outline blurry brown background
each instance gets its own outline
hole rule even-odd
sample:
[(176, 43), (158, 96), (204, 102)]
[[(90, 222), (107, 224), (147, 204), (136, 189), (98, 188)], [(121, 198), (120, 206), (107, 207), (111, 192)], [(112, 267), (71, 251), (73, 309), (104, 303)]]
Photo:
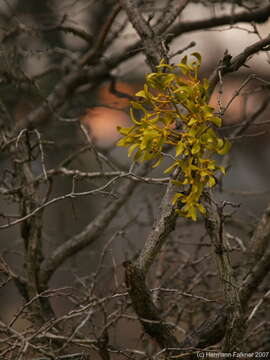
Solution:
[[(0, 2), (0, 39), (5, 37), (7, 31), (19, 24), (29, 28), (29, 32), (24, 32), (18, 37), (8, 39), (0, 46), (1, 52), (0, 60), (2, 76), (6, 69), (19, 73), (21, 68), (28, 76), (37, 75), (50, 68), (56, 67), (40, 81), (43, 96), (47, 95), (59, 78), (58, 67), (66, 57), (67, 64), (88, 46), (86, 42), (69, 33), (48, 30), (56, 24), (65, 24), (83, 29), (94, 39), (98, 35), (103, 17), (107, 17), (110, 10), (107, 1), (64, 1), (8, 0)], [(118, 96), (110, 91), (110, 81), (106, 79), (97, 87), (85, 87), (76, 92), (64, 110), (65, 119), (77, 119), (77, 121), (55, 122), (48, 118), (39, 129), (44, 139), (54, 143), (52, 147), (48, 146), (45, 161), (47, 169), (55, 167), (84, 142), (84, 137), (78, 126), (78, 121), (85, 125), (97, 149), (105, 153), (116, 163), (127, 169), (129, 165), (126, 149), (115, 147), (119, 135), (115, 127), (129, 125), (129, 97)], [(240, 223), (242, 219), (251, 223), (255, 222), (259, 213), (269, 200), (270, 156), (269, 126), (251, 127), (244, 137), (235, 141), (232, 151), (231, 167), (223, 183), (227, 200), (242, 204), (236, 215)], [(147, 220), (148, 214), (141, 203), (152, 196), (151, 211), (155, 213), (160, 197), (160, 187), (147, 185), (144, 191), (140, 190), (130, 205), (123, 210), (103, 239), (88, 251), (81, 253), (74, 259), (67, 261), (51, 282), (55, 287), (66, 286), (74, 283), (74, 268), (81, 277), (93, 270), (97, 263), (97, 256), (105, 240), (122, 224), (126, 223), (126, 213), (139, 219), (129, 230), (128, 242), (114, 243), (114, 255), (118, 266), (142, 244), (150, 226)], [(244, 47), (258, 39), (251, 25), (240, 24), (232, 27), (228, 26), (214, 30), (199, 31), (186, 34), (173, 42), (170, 48), (172, 53), (182, 48), (192, 41), (196, 41), (196, 47), (189, 49), (188, 53), (199, 51), (203, 57), (202, 76), (208, 76), (227, 48), (232, 55), (238, 54)], [(107, 204), (106, 194), (96, 196), (61, 201), (49, 207), (45, 212), (44, 247), (47, 252), (77, 232)], [(247, 67), (236, 75), (226, 77), (221, 95), (217, 90), (210, 103), (219, 111), (220, 100), (224, 106), (252, 72), (269, 81), (269, 59), (267, 53), (263, 52), (252, 58)], [(245, 115), (259, 107), (263, 99), (262, 93), (257, 91), (261, 83), (253, 79), (234, 100), (224, 115), (225, 132), (229, 133), (235, 124), (243, 119)], [(143, 85), (144, 75), (149, 71), (143, 55), (138, 55), (119, 66), (114, 72), (116, 91), (133, 96)], [(15, 87), (0, 83), (0, 95), (10, 107), (18, 123), (40, 100), (34, 90), (26, 86)], [(22, 262), (21, 254), (22, 244), (17, 226), (10, 229), (1, 231), (0, 249), (15, 269), (19, 269)], [(11, 319), (20, 302), (19, 295), (11, 283), (0, 290), (0, 318), (6, 321)], [(232, 5), (225, 4), (205, 7), (202, 3), (191, 3), (178, 20), (195, 20), (226, 12)], [(121, 15), (116, 23), (115, 34), (117, 40), (109, 46), (105, 56), (109, 59), (112, 52), (123, 50), (124, 46), (133, 41), (137, 36), (130, 24), (124, 24)], [(84, 153), (75, 160), (73, 166), (83, 171), (93, 171), (99, 167), (93, 154)], [(59, 196), (71, 191), (71, 180), (60, 177), (54, 180), (52, 196)], [(60, 314), (71, 306), (70, 302), (59, 297), (54, 302), (55, 311)], [(0, 212), (16, 213), (17, 208), (14, 204), (1, 199)], [(270, 31), (270, 22), (255, 25), (261, 36), (267, 35)], [(100, 181), (80, 182), (78, 190), (82, 191), (96, 186)], [(9, 165), (4, 154), (0, 158), (1, 172), (5, 172)], [(268, 122), (269, 109), (259, 120)], [(37, 174), (41, 174), (41, 164), (37, 161), (35, 165)], [(172, 61), (177, 62), (182, 57), (177, 55)], [(154, 174), (162, 176), (161, 170), (156, 170)], [(41, 27), (48, 31), (32, 31)], [(124, 30), (120, 33), (116, 32), (122, 25)], [(163, 1), (156, 1), (154, 5), (158, 6)], [(195, 228), (194, 233), (199, 235), (200, 231)], [(18, 328), (25, 325), (18, 323)]]

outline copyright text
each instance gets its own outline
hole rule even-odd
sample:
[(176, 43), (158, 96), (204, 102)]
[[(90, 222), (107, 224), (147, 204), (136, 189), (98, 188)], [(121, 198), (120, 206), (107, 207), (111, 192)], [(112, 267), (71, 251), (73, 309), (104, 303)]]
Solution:
[(268, 358), (270, 352), (251, 352), (253, 353), (245, 352), (215, 352), (207, 351), (203, 352), (197, 352), (197, 358), (201, 359), (220, 358), (243, 358), (248, 359), (248, 358), (252, 359), (259, 358)]

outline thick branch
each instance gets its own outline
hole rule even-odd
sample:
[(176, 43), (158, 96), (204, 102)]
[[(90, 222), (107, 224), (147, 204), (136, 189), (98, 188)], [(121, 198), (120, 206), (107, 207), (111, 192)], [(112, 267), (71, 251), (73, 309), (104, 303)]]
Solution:
[(157, 34), (161, 34), (165, 31), (168, 31), (168, 28), (173, 24), (175, 20), (182, 12), (186, 6), (188, 4), (189, 0), (178, 0), (177, 6), (176, 7), (170, 6), (166, 8), (165, 13), (162, 13), (162, 15), (158, 20), (157, 24), (155, 25), (154, 29)]
[(186, 337), (184, 341), (180, 343), (180, 348), (185, 348), (190, 347), (198, 349), (202, 349), (208, 346), (215, 345), (223, 339), (226, 327), (227, 315), (223, 308), (220, 307), (215, 309), (215, 314), (209, 320), (205, 321), (189, 334)]
[(175, 24), (169, 31), (172, 37), (176, 37), (185, 33), (217, 27), (227, 25), (232, 25), (241, 22), (247, 22), (245, 23), (256, 22), (261, 23), (266, 22), (270, 15), (270, 5), (267, 5), (257, 10), (253, 11), (244, 11), (237, 14), (233, 14), (223, 15), (202, 20), (188, 21), (184, 21), (178, 24)]
[[(24, 242), (24, 253), (25, 285), (22, 289), (20, 282), (15, 282), (19, 289), (28, 300), (36, 297), (39, 292), (39, 285), (38, 276), (40, 264), (42, 256), (41, 238), (43, 223), (43, 213), (41, 210), (39, 213), (23, 222), (21, 225), (21, 236)], [(12, 147), (11, 151), (14, 158), (13, 159), (17, 175), (21, 181), (22, 187), (19, 193), (20, 201), (20, 211), (22, 217), (30, 213), (35, 208), (39, 206), (40, 200), (36, 185), (33, 182), (34, 176), (31, 164), (32, 151), (31, 146), (31, 134), (24, 132), (18, 139), (17, 146)], [(31, 304), (32, 317), (35, 324), (42, 325), (43, 321), (42, 314), (46, 316), (46, 312), (49, 308), (42, 308), (42, 302), (36, 301)]]
[(179, 344), (176, 338), (173, 333), (170, 329), (161, 319), (159, 310), (157, 309), (152, 300), (151, 295), (145, 283), (145, 276), (143, 271), (134, 265), (130, 262), (124, 262), (125, 270), (125, 280), (134, 309), (140, 320), (147, 334), (157, 341), (161, 348), (177, 348)]
[(239, 54), (232, 59), (230, 55), (226, 54), (216, 69), (211, 76), (209, 80), (209, 93), (210, 97), (219, 80), (219, 78), (228, 73), (234, 72), (238, 71), (240, 67), (244, 65), (249, 58), (251, 56), (263, 50), (270, 45), (270, 35), (263, 39), (247, 47)]
[(245, 307), (248, 301), (259, 285), (270, 270), (270, 249), (269, 245), (270, 237), (270, 205), (268, 205), (263, 214), (255, 230), (251, 239), (250, 245), (247, 252), (248, 256), (248, 269), (246, 277), (243, 282), (241, 292), (241, 297), (242, 305)]
[(223, 233), (223, 225), (224, 221), (223, 216), (223, 207), (218, 207), (214, 201), (210, 198), (210, 194), (205, 195), (204, 203), (206, 210), (206, 229), (209, 235), (213, 247), (219, 275), (219, 278), (223, 288), (224, 297), (226, 305), (227, 318), (223, 351), (227, 352), (238, 349), (234, 346), (239, 343), (244, 332), (244, 327), (243, 314), (239, 294), (239, 290), (233, 273), (228, 248), (225, 241)]
[(168, 185), (164, 196), (161, 203), (160, 210), (155, 221), (155, 223), (150, 233), (147, 238), (145, 243), (136, 262), (136, 266), (146, 274), (156, 257), (165, 241), (166, 241), (167, 237), (174, 229), (177, 215), (175, 213), (175, 205), (172, 204), (173, 197), (175, 194), (177, 187), (170, 181)]
[(140, 37), (143, 44), (143, 51), (145, 52), (147, 61), (152, 70), (155, 71), (156, 67), (159, 63), (161, 58), (166, 58), (166, 53), (160, 41), (154, 31), (151, 27), (145, 20), (142, 15), (138, 6), (138, 0), (120, 0), (121, 5), (125, 10), (128, 16), (129, 20)]
[[(246, 307), (248, 302), (253, 294), (254, 294), (258, 287), (262, 282), (266, 275), (269, 273), (270, 269), (270, 249), (268, 249), (255, 264), (254, 266), (249, 272), (247, 276), (243, 282), (240, 294), (241, 296), (241, 303), (243, 307)], [(255, 252), (255, 256), (257, 257), (257, 255)]]
[[(268, 207), (260, 220), (252, 238), (251, 248), (254, 259), (253, 266), (245, 279), (242, 283), (241, 290), (239, 296), (241, 305), (244, 311), (249, 300), (270, 270), (270, 250), (266, 250), (266, 242), (268, 246), (270, 234), (269, 225), (269, 207)], [(217, 343), (223, 339), (226, 330), (227, 316), (227, 312), (220, 308), (214, 318), (207, 321), (200, 326), (193, 332), (187, 336), (185, 340), (180, 345), (180, 347), (184, 347), (191, 346), (197, 348), (203, 348)], [(213, 229), (209, 231), (215, 231), (215, 226), (207, 224)]]
[(249, 269), (251, 270), (252, 266), (253, 266), (260, 261), (265, 253), (265, 252), (269, 246), (270, 238), (270, 203), (265, 210), (259, 222), (258, 223), (256, 228), (251, 239), (250, 244), (248, 251), (249, 257), (248, 261), (249, 265)]

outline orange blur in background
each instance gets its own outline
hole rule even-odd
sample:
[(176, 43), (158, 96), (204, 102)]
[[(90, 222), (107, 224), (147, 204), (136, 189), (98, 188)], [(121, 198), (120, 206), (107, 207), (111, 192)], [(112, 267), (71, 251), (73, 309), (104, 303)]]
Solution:
[[(129, 106), (129, 99), (127, 98), (118, 96), (110, 91), (110, 84), (108, 83), (101, 87), (98, 93), (98, 102), (100, 105), (86, 110), (86, 114), (82, 117), (82, 121), (87, 127), (89, 129), (90, 135), (97, 145), (103, 147), (108, 147), (114, 144), (119, 139), (120, 135), (117, 130), (117, 126), (129, 126), (129, 117), (126, 111)], [(138, 90), (134, 87), (124, 82), (118, 82), (116, 85), (116, 90), (122, 93), (127, 94), (132, 96)]]

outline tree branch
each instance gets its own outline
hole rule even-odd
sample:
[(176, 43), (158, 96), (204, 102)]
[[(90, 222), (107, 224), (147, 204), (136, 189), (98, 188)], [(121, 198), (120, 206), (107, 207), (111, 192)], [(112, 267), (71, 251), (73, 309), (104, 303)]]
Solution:
[(136, 266), (142, 271), (146, 274), (156, 257), (165, 241), (166, 241), (167, 237), (174, 229), (177, 216), (175, 213), (175, 205), (171, 204), (177, 188), (173, 183), (172, 180), (176, 178), (179, 172), (176, 172), (172, 178), (167, 186), (166, 191), (164, 195), (161, 203), (160, 210), (155, 221), (153, 228), (149, 234), (136, 262)]
[[(127, 179), (126, 184), (122, 185), (122, 190), (118, 199), (115, 200), (92, 221), (78, 234), (72, 237), (53, 251), (53, 253), (44, 260), (41, 266), (40, 275), (40, 281), (42, 288), (46, 288), (48, 282), (56, 269), (66, 260), (94, 242), (103, 234), (109, 224), (125, 202), (130, 198), (138, 183)], [(144, 164), (137, 173), (142, 176), (146, 173), (148, 166)]]
[(226, 53), (224, 57), (220, 62), (216, 70), (212, 74), (209, 79), (209, 87), (208, 91), (210, 97), (213, 92), (220, 78), (224, 75), (228, 73), (235, 72), (239, 70), (239, 68), (245, 64), (249, 57), (263, 50), (270, 45), (270, 35), (263, 39), (245, 48), (243, 51), (233, 58), (228, 54)]
[(236, 346), (240, 341), (243, 335), (245, 329), (244, 326), (243, 313), (240, 300), (238, 287), (234, 276), (228, 249), (225, 240), (223, 232), (224, 221), (223, 214), (223, 206), (218, 206), (210, 196), (210, 193), (205, 194), (204, 205), (206, 209), (206, 229), (209, 235), (214, 251), (215, 258), (219, 275), (219, 279), (222, 285), (227, 314), (227, 318), (223, 351), (228, 352), (233, 350), (237, 350)]
[(157, 341), (161, 348), (178, 348), (179, 344), (176, 338), (171, 331), (167, 325), (165, 325), (160, 316), (159, 310), (157, 309), (152, 300), (151, 295), (145, 283), (145, 276), (144, 271), (131, 263), (127, 261), (123, 264), (125, 268), (125, 280), (126, 284), (134, 309), (140, 320), (147, 334)]
[(270, 15), (270, 5), (267, 5), (257, 10), (251, 11), (245, 11), (234, 14), (223, 15), (202, 20), (188, 21), (184, 21), (178, 24), (175, 24), (170, 30), (169, 32), (173, 38), (174, 37), (181, 35), (188, 32), (199, 31), (207, 29), (227, 25), (232, 25), (240, 22), (244, 22), (248, 23), (252, 22), (263, 23), (267, 21)]
[(175, 7), (166, 5), (165, 13), (164, 11), (161, 16), (158, 20), (155, 26), (154, 25), (154, 29), (157, 34), (161, 34), (165, 31), (168, 32), (168, 30), (175, 20), (182, 12), (190, 0), (178, 0), (177, 2), (177, 6)]
[(153, 71), (155, 71), (156, 67), (159, 63), (161, 58), (167, 58), (166, 53), (162, 45), (155, 32), (151, 27), (145, 20), (142, 15), (139, 9), (137, 0), (120, 0), (121, 5), (125, 10), (131, 23), (136, 31), (140, 37), (143, 44), (143, 50), (146, 55), (146, 60)]
[[(101, 61), (96, 65), (88, 69), (75, 69), (61, 80), (59, 82), (51, 93), (41, 105), (34, 110), (27, 116), (22, 119), (18, 125), (19, 129), (30, 126), (34, 126), (43, 122), (49, 117), (55, 115), (58, 110), (67, 100), (71, 94), (75, 91), (77, 87), (85, 83), (104, 79), (111, 69), (115, 68), (123, 62), (131, 58), (141, 52), (143, 44), (141, 40), (140, 40), (122, 50), (110, 56), (110, 60)], [(217, 26), (228, 25), (234, 24), (240, 22), (248, 22), (252, 21), (263, 22), (269, 18), (270, 14), (270, 4), (258, 10), (250, 12), (245, 11), (234, 15), (233, 20), (231, 15), (220, 16), (199, 21), (187, 22), (183, 22), (172, 27), (169, 32), (170, 36), (169, 41), (171, 41), (176, 37), (185, 33), (210, 28)], [(155, 62), (159, 62), (160, 59), (155, 59)], [(18, 127), (14, 130), (17, 131)]]

